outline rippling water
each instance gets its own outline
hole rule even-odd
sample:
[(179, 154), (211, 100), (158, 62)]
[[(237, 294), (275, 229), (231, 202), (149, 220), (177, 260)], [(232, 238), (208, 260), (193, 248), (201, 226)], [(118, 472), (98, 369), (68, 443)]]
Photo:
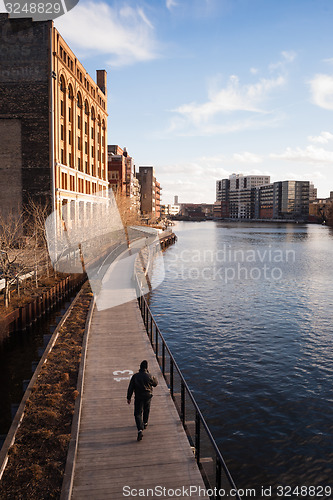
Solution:
[(150, 300), (155, 317), (198, 402), (238, 487), (246, 488), (281, 484), (295, 486), (333, 484), (333, 391), (332, 387), (333, 353), (333, 231), (325, 227), (312, 225), (232, 223), (228, 224), (213, 222), (196, 223), (184, 222), (174, 226), (179, 241), (164, 253), (165, 280), (153, 293)]

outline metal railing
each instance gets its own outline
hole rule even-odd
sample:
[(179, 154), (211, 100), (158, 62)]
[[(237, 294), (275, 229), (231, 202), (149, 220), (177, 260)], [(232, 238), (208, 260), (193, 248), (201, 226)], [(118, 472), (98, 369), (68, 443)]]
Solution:
[(211, 499), (218, 500), (228, 496), (241, 500), (240, 496), (229, 471), (199, 408), (177, 364), (162, 335), (149, 307), (145, 296), (140, 295), (138, 301), (145, 327), (152, 346), (163, 375), (169, 388), (171, 396), (174, 402), (195, 457), (198, 466)]

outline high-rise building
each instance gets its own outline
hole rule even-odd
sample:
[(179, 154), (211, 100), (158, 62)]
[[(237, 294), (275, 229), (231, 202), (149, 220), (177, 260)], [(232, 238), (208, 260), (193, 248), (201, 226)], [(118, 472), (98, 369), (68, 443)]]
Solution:
[(309, 201), (312, 202), (316, 200), (317, 198), (317, 188), (315, 188), (313, 183), (310, 183), (309, 188)]
[(283, 181), (282, 184), (281, 200), (280, 217), (286, 219), (291, 219), (306, 218), (309, 213), (309, 181)]
[(229, 176), (229, 214), (230, 218), (241, 219), (251, 219), (255, 217), (256, 188), (260, 186), (267, 185), (270, 183), (270, 176), (258, 175), (251, 175), (245, 176), (242, 174), (233, 174)]
[(31, 198), (37, 201), (48, 201), (52, 207), (62, 213), (70, 211), (66, 205), (71, 201), (71, 220), (77, 218), (80, 210), (89, 211), (92, 203), (107, 203), (107, 105), (106, 74), (105, 70), (98, 70), (96, 83), (88, 74), (83, 66), (50, 21), (35, 22), (28, 18), (9, 18), (8, 14), (0, 14), (0, 30), (3, 35), (0, 39), (0, 188), (1, 192), (0, 203), (1, 211), (21, 209)]

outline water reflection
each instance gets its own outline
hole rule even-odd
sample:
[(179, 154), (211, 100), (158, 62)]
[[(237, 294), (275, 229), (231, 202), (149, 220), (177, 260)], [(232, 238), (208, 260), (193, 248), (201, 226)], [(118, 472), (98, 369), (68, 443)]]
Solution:
[[(174, 228), (179, 240), (165, 254), (166, 279), (152, 295), (152, 307), (159, 325), (166, 338), (196, 397), (239, 486), (248, 487), (260, 484), (306, 484), (321, 481), (328, 483), (333, 474), (332, 454), (333, 416), (331, 403), (333, 396), (332, 379), (333, 354), (332, 323), (333, 271), (329, 264), (333, 261), (333, 231), (323, 226), (280, 224), (224, 224), (209, 222), (203, 223), (180, 223)], [(226, 247), (238, 257), (224, 262), (217, 261), (218, 251)], [(281, 270), (280, 279), (262, 271), (264, 266)], [(273, 254), (278, 251), (293, 258), (274, 261)], [(247, 261), (241, 257), (251, 250), (256, 259)], [(225, 271), (233, 267), (235, 274), (226, 279)], [(209, 251), (215, 255), (215, 260), (205, 258)], [(202, 258), (190, 259), (197, 251)], [(256, 268), (261, 269), (260, 277), (252, 270)], [(210, 277), (206, 268), (216, 271)], [(239, 263), (242, 268), (241, 274), (236, 273)]]

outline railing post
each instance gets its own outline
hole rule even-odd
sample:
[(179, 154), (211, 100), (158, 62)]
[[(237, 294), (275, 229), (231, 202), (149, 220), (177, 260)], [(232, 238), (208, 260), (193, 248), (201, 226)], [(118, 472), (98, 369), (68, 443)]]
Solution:
[(150, 342), (153, 347), (153, 337), (154, 329), (154, 325), (152, 322), (151, 326), (152, 326), (150, 337)]
[(220, 496), (221, 486), (221, 463), (220, 459), (218, 455), (216, 455), (216, 482), (215, 480), (217, 494), (216, 496), (216, 500), (221, 500), (221, 494)]
[(150, 319), (150, 341), (152, 344), (153, 332), (153, 318), (151, 314)]
[(162, 346), (162, 373), (165, 378), (165, 344), (163, 341)]
[(183, 381), (181, 381), (181, 419), (184, 427), (185, 425), (185, 418), (186, 420), (185, 411), (185, 389)]
[(159, 363), (158, 356), (159, 344), (158, 333), (159, 335), (158, 327), (155, 327), (155, 351), (157, 360)]
[(174, 388), (173, 384), (174, 380), (173, 373), (173, 362), (171, 356), (170, 358), (170, 393), (173, 400), (174, 398)]
[(198, 412), (196, 409), (195, 426), (195, 439), (196, 459), (198, 466), (200, 462), (200, 418), (200, 417)]

